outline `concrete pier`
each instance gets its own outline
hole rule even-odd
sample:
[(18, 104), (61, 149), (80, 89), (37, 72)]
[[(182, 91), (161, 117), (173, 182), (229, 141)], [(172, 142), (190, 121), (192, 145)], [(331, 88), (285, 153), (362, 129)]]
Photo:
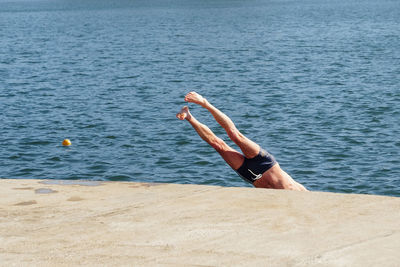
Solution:
[(308, 266), (400, 266), (400, 198), (365, 195), (339, 194), (316, 192), (297, 192), (249, 188), (234, 188), (211, 186), (167, 184), (154, 184), (119, 182), (97, 182), (34, 180), (4, 180), (0, 181), (0, 266), (7, 266)]

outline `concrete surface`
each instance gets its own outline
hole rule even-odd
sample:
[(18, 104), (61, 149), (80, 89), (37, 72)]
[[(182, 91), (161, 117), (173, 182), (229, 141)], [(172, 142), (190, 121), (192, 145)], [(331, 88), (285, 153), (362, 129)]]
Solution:
[(3, 180), (0, 184), (0, 266), (7, 266), (308, 266), (400, 266), (400, 198), (363, 195), (352, 195), (315, 192), (300, 192), (247, 188), (233, 188), (210, 186), (167, 184), (151, 184), (120, 182), (82, 182), (26, 180)]

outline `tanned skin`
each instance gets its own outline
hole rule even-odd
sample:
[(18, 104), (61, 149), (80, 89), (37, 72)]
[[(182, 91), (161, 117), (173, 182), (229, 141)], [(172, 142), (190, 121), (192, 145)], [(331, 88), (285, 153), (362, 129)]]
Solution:
[[(232, 169), (236, 170), (240, 168), (244, 161), (244, 157), (251, 158), (257, 156), (260, 150), (260, 146), (256, 143), (244, 136), (236, 127), (230, 118), (225, 114), (215, 107), (205, 98), (195, 92), (190, 92), (185, 97), (185, 101), (199, 105), (209, 111), (217, 122), (223, 127), (231, 140), (241, 149), (242, 153), (239, 152), (227, 145), (223, 140), (218, 137), (205, 125), (199, 122), (190, 112), (188, 107), (184, 106), (176, 116), (178, 119), (188, 121), (202, 139), (215, 149)], [(254, 182), (253, 185), (258, 188), (262, 188), (283, 189), (299, 191), (308, 191), (304, 186), (297, 182), (281, 168), (277, 162), (273, 167), (263, 173), (262, 177)]]

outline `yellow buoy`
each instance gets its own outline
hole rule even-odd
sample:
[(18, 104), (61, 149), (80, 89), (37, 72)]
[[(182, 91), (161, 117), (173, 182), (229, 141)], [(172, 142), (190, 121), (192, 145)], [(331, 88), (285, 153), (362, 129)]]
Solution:
[(65, 146), (70, 146), (71, 145), (71, 141), (69, 139), (65, 139), (64, 141), (63, 139), (62, 145)]

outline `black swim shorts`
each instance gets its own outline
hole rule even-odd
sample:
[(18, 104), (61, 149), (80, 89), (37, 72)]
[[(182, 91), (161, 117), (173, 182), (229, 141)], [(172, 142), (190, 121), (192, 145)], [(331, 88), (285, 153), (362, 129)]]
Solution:
[(258, 179), (262, 177), (263, 173), (268, 170), (277, 163), (273, 155), (269, 154), (265, 149), (260, 148), (260, 151), (258, 155), (250, 159), (245, 157), (244, 161), (240, 168), (235, 171), (246, 181), (252, 184)]

